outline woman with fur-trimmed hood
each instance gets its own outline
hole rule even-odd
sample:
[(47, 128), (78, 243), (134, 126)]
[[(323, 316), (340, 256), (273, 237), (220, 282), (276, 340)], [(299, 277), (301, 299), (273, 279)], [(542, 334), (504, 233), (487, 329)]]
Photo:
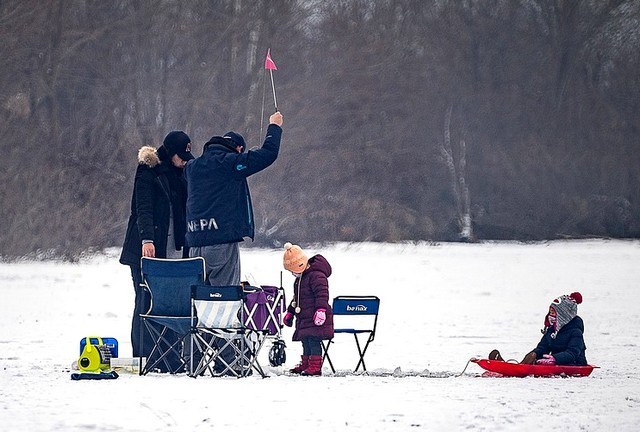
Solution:
[[(183, 175), (183, 169), (187, 161), (194, 159), (190, 152), (191, 141), (188, 135), (182, 131), (173, 131), (166, 136), (162, 146), (157, 149), (146, 145), (139, 149), (137, 170), (135, 175), (130, 214), (120, 262), (131, 267), (132, 278), (136, 297), (133, 318), (131, 337), (134, 357), (147, 356), (140, 352), (140, 325), (139, 314), (148, 311), (150, 300), (145, 292), (139, 288), (141, 277), (140, 261), (142, 256), (161, 258), (182, 258), (188, 256), (185, 244), (186, 218), (186, 182)], [(152, 345), (145, 334), (144, 351), (150, 351)]]

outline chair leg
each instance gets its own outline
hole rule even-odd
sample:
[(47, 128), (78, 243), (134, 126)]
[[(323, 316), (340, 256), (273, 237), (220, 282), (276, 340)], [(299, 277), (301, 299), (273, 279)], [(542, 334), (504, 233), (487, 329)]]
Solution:
[[(199, 358), (198, 362), (191, 372), (191, 376), (196, 377), (202, 375), (207, 371), (212, 376), (222, 376), (222, 374), (232, 367), (220, 354), (229, 345), (225, 338), (218, 338), (211, 334), (205, 334), (205, 336), (197, 332), (192, 337), (195, 343)], [(216, 360), (223, 364), (223, 371), (216, 371), (214, 367)], [(219, 346), (215, 343), (220, 340), (225, 340), (225, 343), (221, 343)]]
[[(264, 343), (266, 335), (258, 335), (256, 340), (250, 339), (252, 333), (240, 333), (224, 337), (219, 334), (204, 332), (211, 340), (206, 340), (200, 332), (196, 332), (191, 336), (195, 344), (194, 351), (200, 354), (201, 356), (196, 366), (191, 368), (190, 376), (196, 377), (208, 371), (211, 376), (216, 377), (227, 375), (231, 375), (239, 378), (249, 376), (254, 369), (263, 379), (266, 375), (258, 362), (257, 356)], [(233, 359), (229, 358), (231, 350), (233, 354)], [(219, 367), (215, 367), (216, 362)]]
[(259, 373), (262, 378), (268, 377), (258, 361), (258, 356), (266, 340), (267, 336), (267, 331), (257, 331), (249, 330), (249, 335), (255, 335), (255, 341), (252, 341), (248, 344), (251, 346), (250, 350), (250, 357), (248, 360), (248, 370), (247, 374), (249, 374), (252, 369)]
[(146, 368), (146, 363), (148, 363), (148, 357), (143, 369), (142, 364), (142, 355), (144, 352), (144, 339), (143, 328), (146, 324), (146, 323), (141, 317), (141, 322), (139, 326), (139, 330), (140, 350), (140, 363), (139, 374), (140, 376), (144, 375), (144, 371)]
[(194, 359), (195, 355), (194, 354), (194, 350), (193, 333), (190, 333), (189, 340), (190, 349), (189, 356), (189, 365), (188, 374), (189, 376), (193, 376), (194, 366)]
[(371, 337), (368, 338), (367, 342), (362, 350), (361, 349), (357, 336), (354, 333), (354, 338), (356, 339), (356, 343), (357, 347), (360, 357), (360, 359), (358, 363), (354, 372), (357, 372), (361, 365), (362, 367), (364, 372), (367, 372), (366, 366), (364, 361), (364, 357), (371, 341), (372, 341)]
[[(181, 369), (186, 367), (186, 362), (179, 349), (186, 335), (182, 335), (172, 342), (166, 339), (168, 329), (164, 326), (160, 332), (151, 323), (144, 321), (146, 329), (152, 337), (152, 339), (156, 341), (154, 346), (149, 354), (144, 367), (140, 370), (140, 375), (145, 375), (157, 367), (162, 363), (168, 372), (172, 374), (178, 373)], [(174, 353), (180, 361), (180, 365), (173, 367), (169, 362), (167, 357)], [(162, 347), (164, 343), (165, 348)]]
[(140, 362), (139, 375), (142, 376), (147, 372), (145, 372), (146, 368), (146, 363), (147, 365), (149, 358), (148, 360), (148, 357), (143, 369), (142, 364), (142, 353), (144, 353), (143, 328), (146, 323), (145, 321), (141, 319), (141, 323), (139, 327), (140, 352)]
[[(192, 348), (191, 357), (191, 365), (189, 375), (194, 378), (202, 374), (207, 368), (207, 356), (209, 356), (208, 351), (205, 347), (207, 346), (206, 342), (199, 333), (195, 332), (191, 332), (191, 344)], [(196, 362), (196, 356), (198, 357)]]
[(364, 362), (364, 353), (362, 352), (358, 337), (354, 332), (354, 336), (359, 355), (359, 360), (355, 369), (354, 372), (357, 372), (361, 365), (362, 365), (364, 372), (366, 372), (366, 366)]
[(325, 346), (325, 344), (323, 340), (322, 343), (321, 341), (324, 352), (323, 357), (323, 363), (325, 359), (329, 364), (333, 374), (336, 372), (328, 353), (329, 348), (331, 343), (333, 343), (333, 339), (330, 339), (332, 340), (327, 341)]
[[(159, 347), (160, 342), (161, 344), (162, 335), (159, 331), (154, 328), (153, 325), (145, 320), (144, 325), (147, 330), (151, 336), (152, 339), (157, 341), (155, 345), (152, 348), (147, 358), (144, 369), (141, 369), (140, 375), (145, 375), (158, 365), (163, 358), (161, 349)], [(160, 357), (156, 360), (152, 360), (156, 353), (160, 353)], [(166, 366), (166, 359), (165, 364)]]
[[(160, 356), (154, 364), (154, 365), (158, 365), (162, 361), (166, 368), (169, 373), (172, 374), (180, 373), (184, 369), (186, 368), (186, 362), (184, 359), (182, 354), (180, 354), (180, 346), (184, 340), (184, 336), (180, 336), (177, 340), (172, 343), (163, 338), (162, 338), (160, 343), (163, 343), (167, 346), (165, 350), (159, 349)], [(169, 363), (168, 358), (171, 354), (175, 354), (180, 362), (180, 364), (176, 366), (173, 366)], [(165, 333), (163, 330), (163, 336)]]

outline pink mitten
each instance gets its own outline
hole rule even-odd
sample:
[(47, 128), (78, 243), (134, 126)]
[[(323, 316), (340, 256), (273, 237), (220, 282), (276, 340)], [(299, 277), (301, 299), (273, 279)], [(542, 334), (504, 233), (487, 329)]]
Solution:
[(326, 319), (326, 310), (324, 309), (317, 309), (314, 315), (313, 319), (316, 326), (320, 326), (324, 324)]
[(291, 327), (293, 323), (293, 315), (291, 312), (287, 312), (284, 317), (283, 320), (284, 325), (288, 326), (286, 327)]
[(545, 365), (553, 365), (556, 363), (555, 359), (552, 355), (546, 354), (544, 354), (542, 359), (537, 360), (536, 363), (536, 364)]

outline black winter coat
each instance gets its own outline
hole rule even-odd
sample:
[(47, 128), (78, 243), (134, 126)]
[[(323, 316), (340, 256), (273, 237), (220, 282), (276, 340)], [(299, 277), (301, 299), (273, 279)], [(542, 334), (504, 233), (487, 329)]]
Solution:
[[(186, 183), (183, 176), (182, 170), (173, 166), (163, 147), (157, 150), (152, 147), (144, 147), (139, 150), (138, 161), (131, 203), (131, 209), (120, 262), (127, 265), (139, 266), (142, 253), (142, 240), (153, 240), (157, 258), (166, 258), (167, 240), (170, 221), (170, 210), (173, 209), (173, 223), (176, 247), (183, 247), (185, 243), (186, 220), (185, 216), (186, 200)], [(183, 248), (183, 257), (188, 256), (187, 248)]]
[(268, 126), (266, 138), (261, 148), (243, 153), (238, 153), (223, 137), (214, 137), (206, 144), (202, 155), (188, 163), (185, 169), (188, 190), (187, 211), (187, 228), (186, 241), (190, 247), (196, 247), (244, 241), (245, 236), (253, 239), (255, 229), (252, 204), (247, 181), (248, 177), (270, 166), (278, 158), (282, 130), (279, 126), (272, 124)]
[(560, 329), (555, 338), (550, 337), (555, 330), (551, 327), (547, 328), (540, 342), (534, 350), (538, 359), (542, 358), (544, 354), (552, 354), (558, 365), (579, 365), (577, 366), (587, 365), (585, 353), (586, 347), (583, 336), (584, 330), (584, 324), (582, 319), (577, 316)]
[[(299, 341), (306, 337), (318, 337), (324, 340), (332, 339), (334, 335), (333, 314), (331, 306), (329, 304), (329, 297), (328, 278), (332, 272), (331, 266), (325, 258), (321, 255), (315, 255), (308, 260), (309, 266), (294, 282), (294, 296), (293, 300), (301, 309), (299, 313), (295, 315), (295, 308), (291, 303), (287, 310), (295, 316), (295, 330), (292, 340)], [(316, 310), (321, 308), (326, 310), (326, 322), (321, 326), (315, 326), (313, 319)]]

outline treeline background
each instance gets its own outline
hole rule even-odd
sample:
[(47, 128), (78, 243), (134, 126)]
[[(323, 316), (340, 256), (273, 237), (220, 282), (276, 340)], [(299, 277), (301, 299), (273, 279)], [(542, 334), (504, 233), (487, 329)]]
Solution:
[(6, 259), (31, 254), (74, 257), (84, 251), (121, 245), (127, 221), (138, 147), (145, 145), (159, 146), (166, 132), (183, 129), (192, 137), (196, 156), (209, 137), (233, 130), (243, 134), (251, 146), (260, 144), (273, 99), (263, 60), (269, 47), (279, 70), (274, 72), (278, 106), (285, 119), (281, 155), (274, 165), (250, 179), (256, 215), (257, 245), (342, 241), (443, 241), (500, 239), (535, 240), (564, 238), (640, 236), (640, 3), (636, 0), (385, 0), (317, 1), (199, 0), (183, 1), (22, 0), (0, 2), (0, 150), (0, 257)]

